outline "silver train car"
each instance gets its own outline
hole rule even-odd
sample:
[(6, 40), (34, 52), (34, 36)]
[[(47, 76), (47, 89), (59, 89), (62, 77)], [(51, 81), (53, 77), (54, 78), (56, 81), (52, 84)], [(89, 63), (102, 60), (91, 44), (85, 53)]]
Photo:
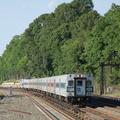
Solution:
[(61, 100), (63, 100), (67, 102), (72, 103), (72, 104), (77, 102), (81, 104), (83, 105), (81, 106), (85, 106), (87, 101), (91, 101), (90, 100), (93, 95), (93, 79), (92, 75), (86, 74), (68, 74), (64, 75), (56, 76), (43, 78), (31, 79), (21, 79), (20, 82), (20, 88), (30, 90), (38, 91), (44, 94), (47, 94), (48, 96), (52, 96)]

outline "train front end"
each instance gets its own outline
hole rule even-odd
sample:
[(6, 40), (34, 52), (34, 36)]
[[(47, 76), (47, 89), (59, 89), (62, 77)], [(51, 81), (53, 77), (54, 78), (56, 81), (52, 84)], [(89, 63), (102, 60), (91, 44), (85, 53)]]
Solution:
[(93, 77), (91, 75), (85, 74), (72, 74), (68, 76), (68, 80), (67, 91), (67, 101), (71, 103), (79, 103), (83, 106), (85, 106), (87, 101), (90, 101), (93, 94)]

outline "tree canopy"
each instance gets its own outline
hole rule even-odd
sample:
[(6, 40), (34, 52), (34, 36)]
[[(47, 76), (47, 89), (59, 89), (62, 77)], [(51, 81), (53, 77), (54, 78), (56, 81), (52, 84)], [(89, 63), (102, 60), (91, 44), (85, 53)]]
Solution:
[[(94, 4), (93, 6), (92, 0), (74, 0), (70, 3), (64, 3), (58, 6), (53, 13), (48, 14), (44, 14), (35, 19), (24, 32), (23, 34), (19, 35), (15, 35), (11, 41), (6, 47), (6, 49), (3, 54), (0, 58), (0, 80), (5, 80), (14, 78), (15, 79), (34, 77), (40, 77), (72, 73), (80, 72), (93, 74), (94, 76), (98, 74), (98, 69), (99, 63), (103, 61), (109, 54), (112, 50), (118, 51), (119, 56), (120, 54), (120, 24), (120, 18), (119, 20), (120, 12), (120, 5), (112, 4), (111, 8), (104, 16), (100, 16), (97, 11), (93, 10)], [(116, 79), (120, 78), (120, 73), (114, 66), (114, 70), (118, 71), (113, 74), (117, 74)]]

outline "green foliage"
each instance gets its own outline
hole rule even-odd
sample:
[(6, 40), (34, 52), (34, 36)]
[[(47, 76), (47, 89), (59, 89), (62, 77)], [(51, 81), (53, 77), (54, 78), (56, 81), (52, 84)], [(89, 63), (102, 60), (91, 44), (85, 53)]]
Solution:
[[(74, 0), (70, 3), (64, 3), (58, 6), (53, 13), (49, 14), (44, 14), (35, 19), (24, 32), (22, 35), (15, 35), (11, 41), (6, 47), (6, 49), (3, 54), (0, 58), (0, 80), (16, 79), (34, 77), (40, 77), (71, 73), (81, 72), (82, 73), (89, 73), (97, 76), (99, 75), (99, 71), (98, 67), (100, 63), (104, 61), (111, 51), (114, 50), (118, 51), (119, 56), (120, 54), (120, 47), (119, 49), (120, 43), (120, 32), (119, 34), (120, 28), (120, 18), (119, 20), (120, 12), (120, 6), (113, 4), (110, 10), (106, 13), (104, 17), (101, 17), (97, 12), (93, 10), (93, 6), (92, 0)], [(107, 73), (109, 75), (108, 79), (108, 84), (119, 84), (119, 79), (120, 77), (119, 68), (114, 66), (113, 70), (113, 74)], [(96, 81), (98, 82), (100, 78), (96, 77)]]
[(0, 80), (0, 86), (4, 81), (5, 80)]
[[(119, 21), (118, 17), (120, 14), (119, 9), (120, 11), (120, 7), (116, 6), (118, 5), (113, 4), (112, 8), (106, 13), (105, 17), (101, 17), (96, 23), (97, 24), (93, 27), (92, 31), (86, 34), (87, 42), (85, 44), (85, 49), (81, 59), (85, 60), (86, 62), (87, 63), (83, 65), (85, 71), (89, 72), (89, 71), (93, 73), (93, 74), (97, 74), (98, 70), (99, 64), (104, 61), (113, 50), (114, 50), (118, 51), (118, 55), (120, 55), (120, 36), (119, 30), (120, 32), (120, 26), (119, 28), (120, 20)], [(111, 81), (111, 84), (118, 84), (120, 81), (119, 82), (119, 77), (120, 73), (118, 73), (118, 77), (115, 73), (113, 74), (114, 78), (111, 76), (112, 77), (108, 79)], [(115, 70), (118, 71), (118, 67), (116, 68), (114, 67)], [(110, 80), (114, 79), (114, 82)], [(118, 59), (118, 64), (120, 64), (119, 61)]]
[(93, 9), (93, 4), (91, 0), (74, 0), (70, 3), (64, 3), (58, 6), (55, 11), (55, 15), (56, 23), (54, 24), (59, 25), (66, 23), (73, 22), (77, 20), (79, 16), (83, 15), (83, 14), (87, 13)]
[(120, 93), (119, 92), (117, 93), (111, 93), (114, 95), (119, 95), (120, 97)]

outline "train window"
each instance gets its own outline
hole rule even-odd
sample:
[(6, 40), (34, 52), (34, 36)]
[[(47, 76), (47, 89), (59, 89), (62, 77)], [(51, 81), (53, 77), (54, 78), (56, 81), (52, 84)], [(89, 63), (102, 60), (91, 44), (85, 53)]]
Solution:
[(82, 81), (77, 81), (77, 86), (82, 86)]
[(86, 86), (88, 87), (92, 87), (92, 85), (91, 81), (86, 81)]
[(69, 80), (68, 82), (68, 86), (73, 86), (73, 80)]
[(46, 83), (42, 83), (43, 85), (41, 86), (46, 86)]
[(56, 83), (56, 87), (59, 87), (59, 83)]
[(60, 83), (60, 87), (63, 88), (65, 88), (65, 83)]
[(51, 83), (52, 88), (54, 85), (54, 83)]

